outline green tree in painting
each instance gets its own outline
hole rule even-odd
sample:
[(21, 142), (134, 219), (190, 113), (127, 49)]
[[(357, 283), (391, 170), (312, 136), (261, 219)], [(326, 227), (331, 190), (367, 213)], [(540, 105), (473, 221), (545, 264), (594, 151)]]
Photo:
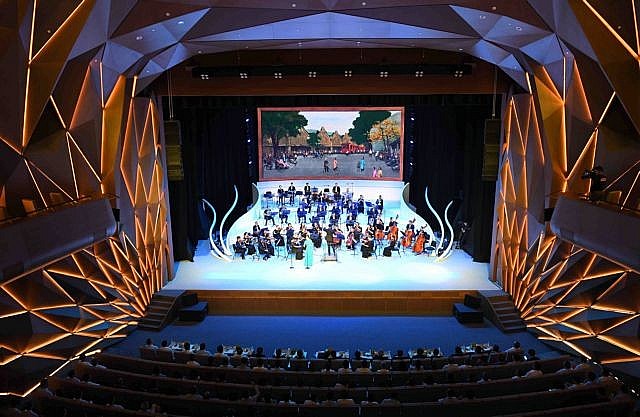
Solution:
[(313, 132), (309, 132), (309, 135), (307, 141), (308, 145), (313, 148), (317, 148), (320, 142), (320, 138), (317, 131), (311, 131)]
[(266, 111), (262, 113), (262, 128), (266, 135), (272, 138), (274, 155), (278, 153), (279, 149), (279, 140), (285, 137), (298, 135), (300, 129), (308, 124), (308, 120), (297, 111)]
[(353, 122), (353, 128), (349, 129), (349, 135), (355, 143), (361, 145), (369, 143), (369, 132), (374, 125), (390, 117), (391, 112), (387, 111), (369, 110), (371, 111), (360, 111), (358, 117)]

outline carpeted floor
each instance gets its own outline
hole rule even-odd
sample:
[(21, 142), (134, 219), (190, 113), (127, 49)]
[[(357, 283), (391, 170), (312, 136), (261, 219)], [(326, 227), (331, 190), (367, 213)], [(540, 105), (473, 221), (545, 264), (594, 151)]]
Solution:
[(124, 340), (110, 348), (109, 352), (138, 356), (138, 348), (149, 336), (158, 346), (162, 339), (195, 343), (205, 342), (210, 351), (215, 351), (215, 345), (263, 346), (266, 352), (271, 352), (278, 347), (291, 347), (302, 348), (311, 354), (329, 346), (337, 350), (367, 350), (371, 348), (395, 351), (399, 349), (408, 350), (419, 346), (438, 347), (446, 354), (451, 353), (457, 344), (486, 343), (499, 344), (501, 348), (507, 348), (517, 339), (525, 349), (533, 348), (542, 356), (556, 355), (550, 348), (538, 341), (535, 336), (526, 332), (504, 334), (486, 319), (484, 324), (462, 325), (452, 317), (353, 317), (299, 316), (208, 316), (202, 323), (174, 323), (160, 332), (137, 330)]

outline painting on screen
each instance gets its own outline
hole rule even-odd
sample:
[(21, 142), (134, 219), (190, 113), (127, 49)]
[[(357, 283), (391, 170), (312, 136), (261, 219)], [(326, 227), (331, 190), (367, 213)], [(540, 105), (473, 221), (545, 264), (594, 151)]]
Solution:
[(258, 108), (260, 171), (260, 180), (299, 179), (320, 179), (324, 178), (347, 179), (355, 179), (402, 180), (402, 166), (404, 108), (369, 108)]

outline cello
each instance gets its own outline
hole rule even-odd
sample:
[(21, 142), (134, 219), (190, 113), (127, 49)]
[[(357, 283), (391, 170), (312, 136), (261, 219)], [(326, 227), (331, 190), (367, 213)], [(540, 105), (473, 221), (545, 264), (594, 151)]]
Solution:
[(396, 220), (397, 220), (398, 216), (397, 214), (395, 220), (391, 219), (389, 225), (388, 230), (388, 234), (387, 239), (397, 241), (398, 239), (398, 228)]
[(405, 249), (411, 247), (413, 239), (414, 234), (414, 230), (410, 228), (410, 225), (407, 225), (407, 227), (404, 233), (404, 235), (401, 242), (402, 245)]
[(416, 254), (420, 254), (423, 252), (426, 239), (425, 233), (421, 230), (418, 234), (414, 245), (413, 250)]

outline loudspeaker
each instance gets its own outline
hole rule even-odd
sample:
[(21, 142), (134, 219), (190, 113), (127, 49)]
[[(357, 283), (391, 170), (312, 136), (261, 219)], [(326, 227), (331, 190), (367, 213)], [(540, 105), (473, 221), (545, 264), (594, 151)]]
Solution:
[(169, 181), (182, 181), (184, 178), (184, 174), (181, 151), (181, 135), (180, 122), (177, 120), (169, 120), (164, 121), (165, 143), (166, 153), (167, 173)]
[(486, 119), (485, 122), (483, 155), (482, 181), (496, 181), (498, 173), (499, 159), (499, 155), (501, 120), (499, 119)]

